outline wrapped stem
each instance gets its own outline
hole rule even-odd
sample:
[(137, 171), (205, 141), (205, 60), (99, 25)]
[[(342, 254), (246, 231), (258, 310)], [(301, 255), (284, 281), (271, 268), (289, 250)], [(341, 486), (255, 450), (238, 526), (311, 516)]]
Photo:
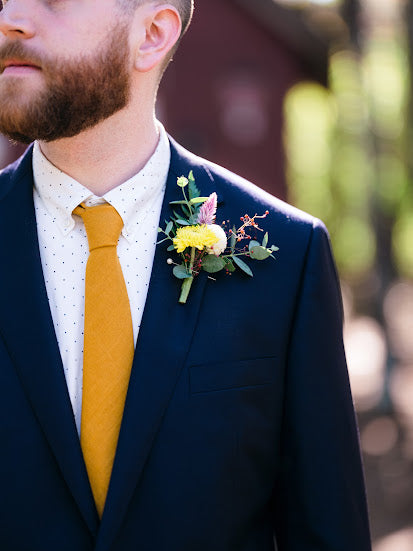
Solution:
[(181, 292), (179, 300), (180, 305), (181, 304), (185, 304), (187, 300), (191, 287), (194, 278), (191, 275), (191, 277), (184, 279), (181, 288)]
[(186, 303), (192, 284), (194, 278), (192, 274), (193, 274), (193, 269), (195, 258), (196, 251), (194, 246), (191, 249), (191, 256), (190, 261), (189, 272), (191, 276), (183, 280), (181, 288), (181, 294), (179, 299), (179, 303), (184, 304)]

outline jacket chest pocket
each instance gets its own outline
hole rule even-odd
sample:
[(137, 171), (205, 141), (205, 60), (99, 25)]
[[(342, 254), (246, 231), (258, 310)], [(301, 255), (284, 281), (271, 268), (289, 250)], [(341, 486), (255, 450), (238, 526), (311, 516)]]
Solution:
[(279, 361), (278, 357), (265, 357), (227, 362), (212, 363), (195, 365), (191, 366), (189, 371), (190, 377), (190, 390), (191, 394), (196, 394), (233, 389), (266, 385), (274, 383), (280, 370)]

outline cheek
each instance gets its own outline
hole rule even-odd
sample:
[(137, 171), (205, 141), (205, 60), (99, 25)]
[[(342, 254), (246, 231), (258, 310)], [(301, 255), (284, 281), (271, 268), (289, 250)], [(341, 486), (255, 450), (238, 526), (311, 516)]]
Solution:
[(81, 55), (87, 55), (92, 52), (97, 51), (101, 44), (111, 36), (114, 27), (113, 22), (115, 17), (110, 17), (110, 11), (104, 9), (105, 0), (101, 0), (100, 6), (95, 2), (80, 2), (76, 0), (43, 0), (43, 9), (39, 10), (42, 16), (37, 18), (37, 35), (40, 39), (40, 46), (44, 45), (47, 49), (46, 54), (71, 58)]

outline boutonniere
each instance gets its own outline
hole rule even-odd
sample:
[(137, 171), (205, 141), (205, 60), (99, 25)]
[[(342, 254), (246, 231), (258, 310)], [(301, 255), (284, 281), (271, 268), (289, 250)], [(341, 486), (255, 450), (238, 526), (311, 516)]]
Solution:
[(177, 184), (182, 191), (183, 198), (170, 203), (173, 209), (173, 214), (164, 229), (158, 227), (158, 232), (166, 235), (157, 245), (167, 241), (171, 242), (167, 250), (171, 252), (175, 251), (180, 257), (179, 263), (170, 258), (168, 264), (174, 265), (173, 275), (182, 281), (179, 303), (186, 303), (194, 278), (203, 270), (210, 274), (214, 274), (224, 270), (229, 275), (238, 268), (252, 278), (253, 274), (251, 269), (241, 257), (246, 257), (253, 260), (262, 261), (270, 257), (274, 258), (273, 253), (279, 249), (275, 245), (268, 246), (268, 233), (264, 234), (263, 238), (260, 242), (248, 232), (252, 230), (257, 234), (263, 231), (256, 220), (266, 218), (268, 211), (261, 215), (256, 214), (251, 217), (246, 214), (240, 218), (242, 224), (239, 228), (233, 227), (227, 229), (225, 220), (221, 225), (216, 224), (217, 196), (215, 192), (208, 197), (202, 197), (196, 185), (192, 170), (187, 177), (182, 176), (177, 179)]

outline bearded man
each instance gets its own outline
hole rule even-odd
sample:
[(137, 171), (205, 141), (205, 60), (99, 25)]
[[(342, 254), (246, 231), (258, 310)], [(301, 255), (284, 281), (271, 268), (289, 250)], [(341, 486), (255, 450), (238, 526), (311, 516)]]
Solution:
[[(4, 0), (0, 14), (0, 131), (18, 142), (33, 143), (24, 156), (0, 175), (0, 246), (3, 262), (0, 272), (0, 488), (0, 550), (9, 551), (369, 551), (370, 543), (358, 439), (343, 350), (341, 299), (328, 236), (321, 222), (279, 201), (231, 173), (189, 153), (172, 140), (155, 118), (154, 107), (159, 80), (191, 18), (192, 0)], [(185, 304), (178, 303), (179, 285), (170, 268), (180, 255), (157, 243), (159, 226), (173, 214), (169, 203), (178, 199), (176, 181), (192, 171), (200, 194), (209, 197), (209, 216), (214, 215), (213, 194), (218, 193), (220, 219), (235, 222), (243, 213), (269, 213), (262, 225), (279, 247), (277, 262), (257, 262), (253, 279), (236, 270), (230, 278), (218, 273), (211, 282), (205, 270), (197, 275)], [(241, 262), (231, 248), (229, 260), (214, 258), (232, 269)], [(184, 256), (184, 265), (177, 272), (187, 281), (193, 273), (186, 273), (189, 258)], [(201, 248), (200, 258), (211, 252)], [(177, 221), (170, 228), (186, 225)]]

